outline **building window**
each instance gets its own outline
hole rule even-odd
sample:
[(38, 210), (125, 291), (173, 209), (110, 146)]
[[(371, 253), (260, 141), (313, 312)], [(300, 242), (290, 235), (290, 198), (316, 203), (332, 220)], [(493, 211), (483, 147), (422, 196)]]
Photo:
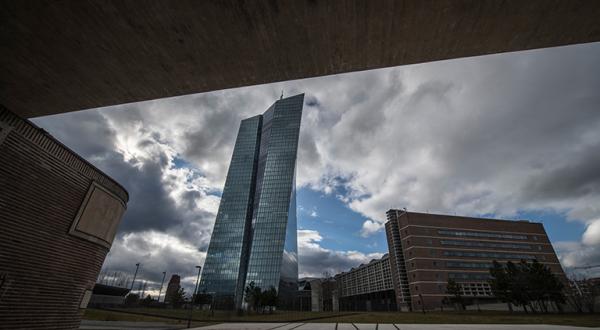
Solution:
[(535, 256), (522, 254), (498, 253), (491, 253), (471, 251), (444, 251), (443, 254), (445, 256), (471, 257), (480, 258), (487, 258), (510, 259), (514, 259), (518, 260), (520, 259), (531, 260), (535, 259)]
[[(445, 230), (438, 230), (438, 235), (443, 235), (463, 237), (480, 237), (491, 238), (514, 239), (525, 240), (528, 238), (526, 235), (508, 234), (502, 234), (486, 232), (467, 231)], [(536, 236), (534, 236), (534, 240), (538, 240)]]
[(442, 240), (439, 242), (443, 245), (462, 246), (473, 247), (496, 248), (519, 249), (531, 249), (530, 245), (523, 244), (505, 243), (496, 243), (486, 242), (474, 241), (452, 240)]

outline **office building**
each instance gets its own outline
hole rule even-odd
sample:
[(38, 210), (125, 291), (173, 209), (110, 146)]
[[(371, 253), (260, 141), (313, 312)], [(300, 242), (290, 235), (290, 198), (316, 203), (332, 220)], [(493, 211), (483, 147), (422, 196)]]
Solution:
[(299, 281), (298, 301), (296, 305), (297, 309), (301, 311), (311, 311), (315, 312), (326, 311), (339, 311), (339, 305), (336, 281), (332, 276), (327, 278), (304, 278)]
[(397, 310), (388, 253), (381, 258), (372, 260), (366, 264), (362, 264), (357, 267), (328, 278), (307, 278), (300, 281), (302, 289), (299, 293), (299, 300), (302, 308), (301, 310), (322, 311), (393, 311)]
[(300, 94), (277, 101), (262, 114), (243, 120), (240, 126), (204, 266), (199, 291), (214, 295), (217, 308), (242, 308), (244, 288), (251, 282), (265, 290), (272, 287), (278, 290), (281, 307), (292, 306), (296, 296), (298, 279), (295, 180), (295, 170), (298, 142), (304, 95)]
[(173, 296), (179, 291), (181, 287), (180, 282), (181, 279), (179, 275), (175, 274), (173, 274), (170, 279), (166, 289), (164, 301), (166, 303), (172, 303), (173, 299)]
[(367, 264), (362, 264), (356, 268), (353, 268), (349, 271), (338, 274), (334, 277), (336, 282), (337, 292), (337, 297), (340, 311), (393, 311), (397, 309), (394, 297), (394, 288), (392, 279), (389, 255), (385, 254), (382, 258), (372, 260)]
[(455, 280), (461, 287), (463, 298), (478, 304), (495, 302), (488, 280), (490, 279), (489, 269), (495, 260), (501, 263), (537, 260), (548, 267), (560, 278), (565, 278), (562, 268), (542, 224), (525, 221), (498, 220), (409, 212), (402, 210), (388, 210), (387, 215), (386, 232), (388, 243), (391, 271), (399, 310), (408, 310), (435, 309), (440, 307), (447, 291), (446, 286), (449, 279)]

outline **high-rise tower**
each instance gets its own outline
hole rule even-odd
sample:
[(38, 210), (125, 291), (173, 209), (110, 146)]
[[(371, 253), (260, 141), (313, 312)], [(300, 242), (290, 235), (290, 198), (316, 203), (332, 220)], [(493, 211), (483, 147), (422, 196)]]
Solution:
[(295, 168), (304, 94), (277, 100), (265, 113), (243, 120), (240, 126), (204, 266), (199, 290), (213, 296), (218, 307), (225, 308), (242, 307), (244, 287), (251, 282), (263, 289), (273, 287), (278, 289), (280, 304), (291, 306), (296, 289), (298, 275), (295, 182)]

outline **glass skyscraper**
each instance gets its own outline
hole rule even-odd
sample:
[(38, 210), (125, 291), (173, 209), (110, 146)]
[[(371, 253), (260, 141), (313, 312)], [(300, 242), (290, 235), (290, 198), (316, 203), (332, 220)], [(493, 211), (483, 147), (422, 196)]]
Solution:
[(300, 125), (304, 98), (304, 93), (276, 101), (265, 113), (246, 119), (241, 122), (205, 262), (198, 293), (212, 294), (218, 308), (241, 308), (243, 299), (244, 288), (251, 282), (265, 290), (271, 287), (277, 288), (281, 307), (291, 307), (297, 288), (298, 269), (297, 254), (297, 237), (295, 183), (295, 169)]

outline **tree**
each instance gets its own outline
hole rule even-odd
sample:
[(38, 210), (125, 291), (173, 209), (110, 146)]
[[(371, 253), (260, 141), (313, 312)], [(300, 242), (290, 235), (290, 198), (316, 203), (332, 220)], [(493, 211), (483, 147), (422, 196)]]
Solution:
[(251, 281), (246, 287), (244, 291), (244, 300), (248, 305), (249, 307), (255, 311), (259, 311), (258, 310), (260, 306), (261, 302), (262, 291), (261, 288), (256, 286), (254, 281)]
[(125, 299), (125, 305), (129, 306), (133, 306), (138, 304), (139, 302), (139, 296), (140, 295), (131, 293), (127, 295)]
[(140, 300), (140, 305), (145, 306), (149, 306), (153, 303), (153, 299), (152, 299), (151, 295), (148, 294), (144, 299)]
[(464, 309), (464, 303), (462, 297), (462, 292), (460, 284), (459, 284), (453, 279), (449, 279), (447, 283), (447, 294), (453, 295), (452, 296), (451, 301), (455, 304), (459, 304), (461, 310)]
[(489, 282), (495, 296), (500, 300), (509, 304), (509, 308), (512, 312), (511, 304), (518, 306), (523, 306), (525, 312), (531, 311), (535, 313), (538, 311), (548, 313), (549, 309), (548, 303), (554, 303), (557, 310), (560, 310), (560, 306), (565, 303), (566, 300), (563, 292), (564, 286), (560, 280), (552, 273), (551, 269), (535, 260), (529, 263), (523, 260), (518, 264), (508, 261), (504, 267), (495, 260), (490, 270), (490, 274), (492, 278)]
[(490, 274), (492, 278), (489, 282), (492, 291), (495, 297), (501, 301), (507, 303), (509, 311), (511, 312), (513, 311), (511, 301), (510, 282), (505, 268), (501, 264), (494, 260), (491, 268), (490, 269)]
[(261, 305), (266, 306), (269, 308), (269, 313), (272, 313), (273, 307), (277, 306), (278, 302), (278, 296), (277, 291), (272, 285), (269, 289), (262, 292), (261, 297)]
[(522, 268), (522, 264), (516, 264), (509, 261), (506, 266), (507, 277), (510, 284), (509, 289), (510, 295), (510, 299), (511, 303), (517, 306), (523, 306), (525, 312), (528, 312), (528, 305), (531, 309), (531, 311), (536, 312), (530, 305), (531, 300), (529, 296), (528, 287), (529, 282), (528, 278)]
[(211, 294), (207, 294), (205, 290), (201, 293), (199, 293), (194, 296), (194, 303), (200, 305), (208, 305), (212, 304), (212, 300), (213, 298)]
[(581, 313), (585, 311), (592, 313), (596, 312), (595, 307), (595, 303), (600, 295), (600, 283), (592, 280), (587, 279), (583, 279), (579, 280), (573, 279), (571, 282), (571, 292), (568, 297), (569, 304), (572, 304), (575, 309), (576, 310)]
[(183, 288), (179, 288), (178, 290), (174, 291), (173, 292), (170, 297), (169, 301), (173, 306), (175, 308), (181, 308), (185, 302), (185, 296), (186, 294)]

